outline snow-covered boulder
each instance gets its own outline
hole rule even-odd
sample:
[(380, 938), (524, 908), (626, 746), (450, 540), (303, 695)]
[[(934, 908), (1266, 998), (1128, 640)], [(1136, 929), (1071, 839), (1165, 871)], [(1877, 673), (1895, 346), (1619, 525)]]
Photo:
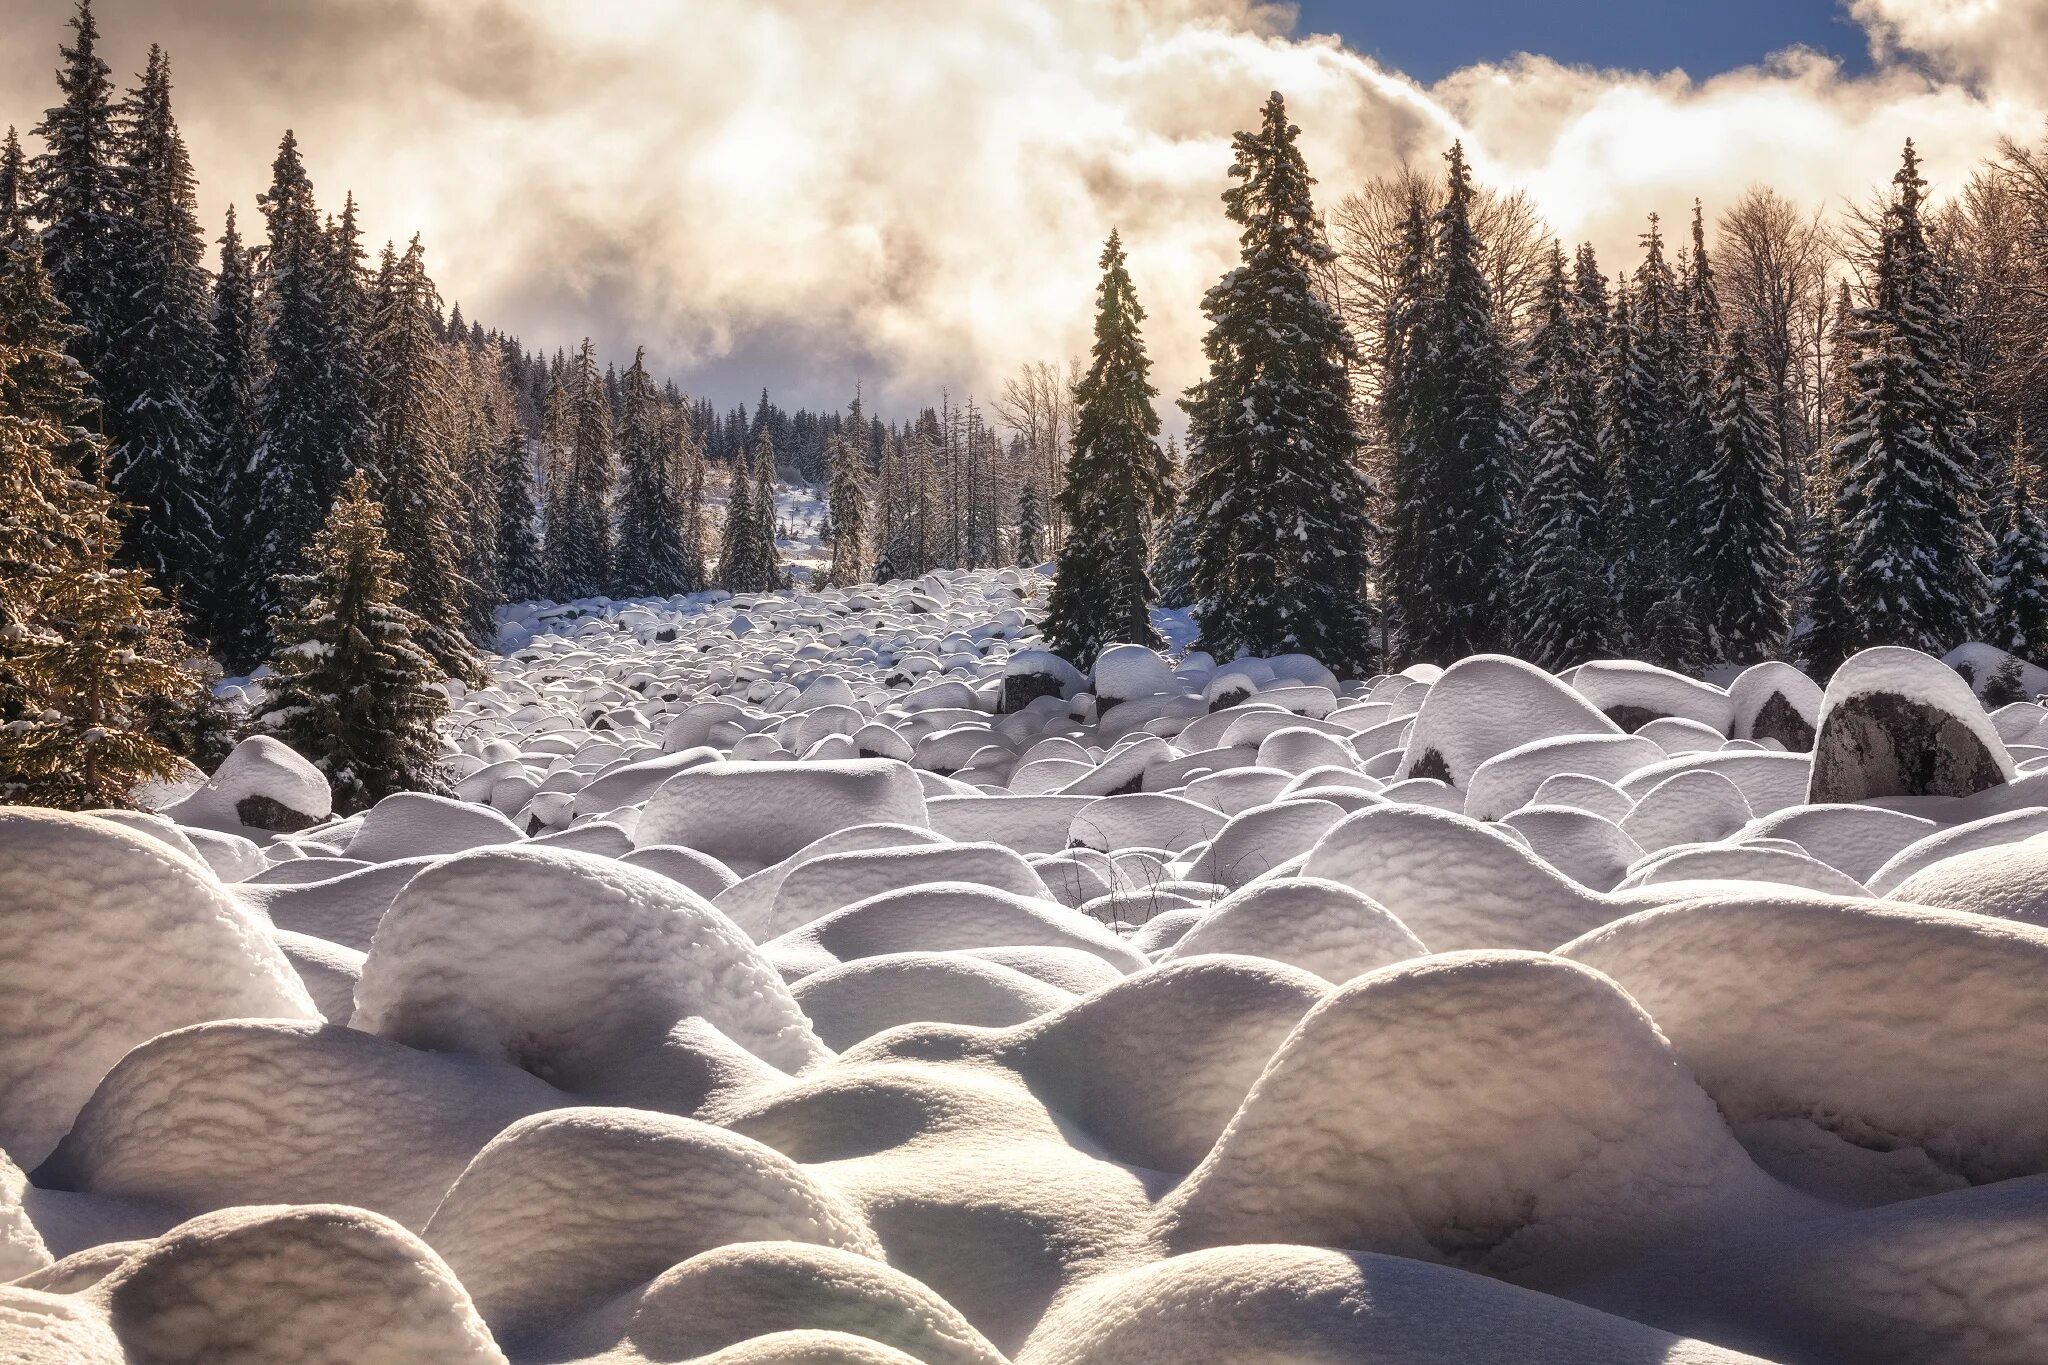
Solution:
[(1485, 760), (1533, 741), (1568, 735), (1619, 734), (1619, 728), (1568, 686), (1534, 666), (1506, 656), (1479, 654), (1452, 664), (1430, 688), (1414, 721), (1397, 776), (1435, 778), (1462, 789)]
[(1807, 800), (1815, 804), (1900, 796), (1966, 796), (2013, 779), (2016, 770), (2002, 740), (1965, 682), (1942, 661), (1909, 648), (1883, 647), (1862, 651), (1843, 664), (1830, 681), (1822, 706)]
[(58, 1142), (103, 1076), (132, 1047), (164, 1031), (213, 1019), (256, 1016), (309, 1020), (321, 1017), (299, 979), (262, 924), (204, 866), (157, 838), (91, 816), (0, 806), (0, 1020), (0, 1147), (22, 1167), (34, 1166)]
[(258, 734), (240, 741), (201, 788), (162, 812), (179, 824), (236, 832), (245, 828), (274, 832), (291, 832), (314, 826), (327, 819), (332, 811), (331, 789), (323, 773), (289, 747), (273, 737)]
[(855, 825), (883, 822), (927, 824), (923, 790), (914, 771), (902, 763), (886, 759), (857, 759), (818, 763), (721, 761), (695, 767), (670, 777), (649, 797), (635, 836), (639, 844), (677, 844), (709, 854), (743, 875), (774, 863), (826, 834)]

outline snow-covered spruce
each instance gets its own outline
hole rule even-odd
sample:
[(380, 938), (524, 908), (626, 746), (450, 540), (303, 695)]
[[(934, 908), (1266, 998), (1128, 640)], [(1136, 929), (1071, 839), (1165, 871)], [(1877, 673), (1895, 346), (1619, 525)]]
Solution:
[[(1758, 664), (1725, 686), (1630, 659), (1552, 672), (1501, 654), (1355, 679), (1299, 655), (1217, 661), (1115, 643), (1084, 673), (1044, 648), (1040, 573), (994, 569), (798, 591), (529, 603), (502, 610), (489, 686), (451, 684), (434, 759), (447, 793), (394, 792), (365, 809), (273, 736), (246, 740), (208, 780), (151, 789), (160, 813), (0, 810), (0, 1355), (63, 1362), (843, 1362), (956, 1365), (1284, 1360), (2018, 1363), (2048, 1357), (2048, 1278), (2035, 1251), (2048, 1217), (2048, 708), (2001, 694), (2048, 683), (1992, 646), (1859, 654), (1822, 688), (1788, 664)], [(1160, 612), (1160, 636), (1186, 641), (1187, 618)]]

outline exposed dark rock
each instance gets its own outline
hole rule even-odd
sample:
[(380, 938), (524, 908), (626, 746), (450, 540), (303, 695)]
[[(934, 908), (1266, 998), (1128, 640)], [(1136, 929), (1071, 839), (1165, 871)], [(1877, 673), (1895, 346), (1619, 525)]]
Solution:
[(1044, 696), (1060, 696), (1061, 686), (1059, 678), (1050, 673), (1021, 673), (1006, 676), (1004, 680), (1001, 706), (1003, 714), (1012, 714), (1021, 711), (1033, 701)]
[(1853, 803), (1881, 797), (1926, 795), (1960, 797), (2000, 784), (2006, 779), (1996, 758), (1965, 722), (1947, 711), (1888, 691), (1855, 694), (1829, 710), (1817, 739), (1808, 794), (1809, 803)]
[(1776, 739), (1792, 752), (1805, 752), (1813, 749), (1815, 737), (1814, 729), (1782, 693), (1773, 692), (1758, 711), (1752, 729), (1751, 737), (1755, 739)]
[(241, 798), (235, 806), (237, 817), (244, 826), (280, 833), (296, 832), (321, 823), (321, 818), (298, 811), (267, 795), (257, 794)]

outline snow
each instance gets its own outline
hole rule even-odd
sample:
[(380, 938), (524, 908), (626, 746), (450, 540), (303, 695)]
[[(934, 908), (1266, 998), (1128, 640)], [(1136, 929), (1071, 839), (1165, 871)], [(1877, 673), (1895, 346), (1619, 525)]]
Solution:
[[(1341, 683), (1315, 662), (1110, 650), (1091, 679), (1043, 651), (1041, 574), (1002, 569), (824, 591), (509, 606), (489, 686), (458, 690), (443, 740), (448, 796), (403, 795), (338, 821), (313, 770), (269, 742), (248, 745), (166, 816), (0, 813), (0, 1357), (55, 1361), (963, 1362), (1352, 1360), (1521, 1362), (1946, 1361), (2010, 1365), (2048, 1357), (2038, 1245), (2048, 1204), (2048, 777), (1996, 761), (2048, 753), (2048, 709), (2022, 702), (1989, 714), (1940, 660), (1865, 655), (1826, 693), (1780, 663), (1700, 680), (1613, 659), (1554, 676), (1501, 656)], [(1914, 704), (1844, 738), (1828, 724), (1886, 690)], [(1161, 613), (1166, 639), (1186, 647), (1186, 615)], [(1844, 770), (1862, 790), (1808, 800)]]

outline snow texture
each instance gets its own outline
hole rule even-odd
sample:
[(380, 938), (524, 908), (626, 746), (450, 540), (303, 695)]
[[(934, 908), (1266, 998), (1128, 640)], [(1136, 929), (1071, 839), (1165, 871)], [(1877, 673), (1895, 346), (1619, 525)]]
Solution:
[[(1302, 657), (1223, 659), (1113, 646), (1088, 678), (1043, 650), (1037, 571), (940, 572), (880, 586), (508, 606), (488, 687), (451, 688), (443, 796), (401, 795), (339, 820), (316, 770), (272, 740), (250, 741), (164, 815), (0, 812), (0, 1359), (38, 1365), (369, 1363), (1019, 1365), (1368, 1361), (1581, 1365), (2035, 1365), (2048, 1352), (2048, 771), (2048, 709), (2022, 702), (1991, 712), (1943, 660), (1897, 650), (1852, 659), (1826, 692), (1783, 663), (1710, 682), (1619, 659), (1552, 674), (1498, 655), (1353, 681)], [(1186, 646), (1186, 613), (1158, 613), (1162, 637)]]

